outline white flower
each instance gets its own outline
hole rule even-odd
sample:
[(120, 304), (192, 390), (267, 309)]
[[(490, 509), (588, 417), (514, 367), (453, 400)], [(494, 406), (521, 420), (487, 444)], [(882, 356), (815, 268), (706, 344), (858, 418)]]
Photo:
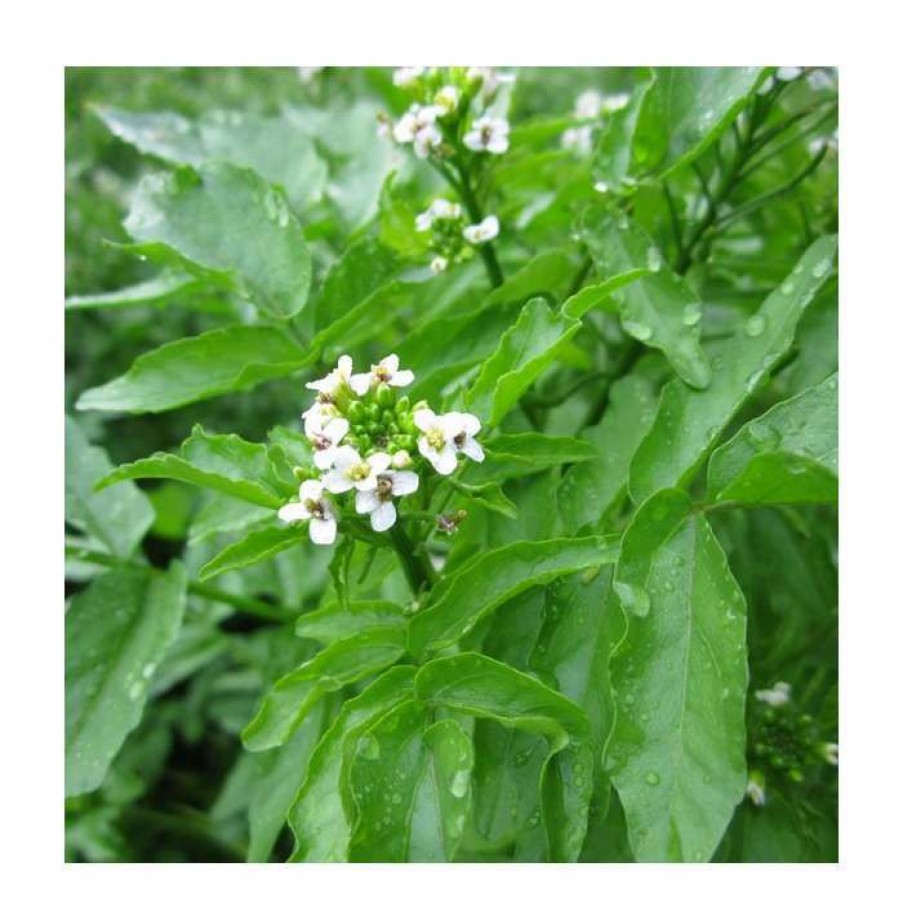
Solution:
[(382, 382), (394, 387), (404, 387), (410, 384), (415, 378), (412, 370), (399, 370), (399, 358), (397, 354), (391, 354), (381, 360), (378, 364), (371, 366), (370, 373), (351, 376), (351, 383), (352, 387), (358, 395), (365, 395), (372, 385), (377, 385)]
[(324, 67), (320, 66), (314, 66), (310, 67), (297, 67), (298, 76), (302, 83), (309, 84), (323, 71)]
[(464, 239), (473, 244), (478, 244), (490, 241), (497, 237), (499, 233), (499, 222), (497, 216), (491, 215), (485, 218), (482, 222), (467, 226), (463, 230)]
[(448, 262), (447, 258), (440, 256), (435, 256), (430, 263), (430, 267), (433, 272), (437, 274), (446, 270), (448, 266)]
[(569, 128), (561, 135), (561, 144), (564, 149), (569, 150), (573, 150), (580, 156), (588, 156), (592, 150), (592, 127), (588, 125), (579, 127)]
[(322, 470), (328, 469), (332, 464), (338, 451), (339, 444), (348, 432), (350, 425), (346, 419), (339, 417), (331, 417), (325, 418), (321, 415), (314, 413), (304, 419), (305, 434), (314, 447), (314, 464)]
[(441, 134), (435, 124), (435, 119), (443, 113), (442, 108), (437, 106), (422, 106), (414, 103), (396, 124), (393, 130), (393, 136), (398, 143), (413, 143), (415, 152), (419, 157), (426, 157), (431, 149), (441, 143)]
[(765, 703), (771, 707), (780, 707), (790, 702), (791, 686), (783, 680), (775, 683), (771, 689), (759, 690), (754, 693), (757, 700)]
[(459, 100), (459, 91), (457, 87), (450, 85), (446, 85), (437, 92), (434, 98), (434, 104), (442, 109), (441, 117), (449, 114), (457, 108)]
[(309, 409), (305, 410), (301, 415), (302, 422), (304, 423), (311, 418), (316, 418), (324, 424), (330, 420), (339, 416), (339, 412), (335, 405), (327, 401), (327, 402), (316, 400)]
[(325, 488), (331, 492), (338, 494), (354, 488), (360, 491), (371, 491), (377, 488), (377, 474), (388, 469), (392, 459), (387, 453), (381, 452), (373, 453), (364, 461), (357, 450), (351, 446), (347, 445), (339, 448), (334, 458), (331, 470), (324, 474), (322, 482)]
[(802, 72), (802, 68), (797, 66), (789, 66), (785, 67), (779, 67), (774, 76), (780, 81), (790, 81), (799, 77)]
[(410, 467), (412, 463), (412, 459), (406, 450), (400, 450), (393, 455), (392, 460), (392, 466), (396, 469), (404, 469)]
[(516, 76), (512, 73), (500, 73), (493, 67), (470, 67), (467, 71), (466, 76), (469, 81), (474, 82), (478, 81), (481, 82), (481, 90), (484, 97), (491, 97), (495, 92), (500, 84), (506, 83), (514, 83)]
[(306, 383), (306, 387), (317, 391), (326, 398), (332, 398), (343, 384), (349, 384), (352, 376), (353, 364), (352, 358), (348, 355), (342, 355), (339, 359), (336, 368), (324, 378)]
[(590, 119), (597, 118), (603, 110), (603, 105), (604, 101), (601, 93), (594, 89), (589, 89), (582, 92), (576, 99), (574, 110), (574, 115), (580, 119)]
[(415, 411), (413, 416), (415, 424), (422, 433), (418, 440), (418, 447), (422, 455), (430, 461), (438, 473), (445, 475), (452, 473), (457, 465), (456, 453), (460, 452), (478, 463), (484, 459), (483, 449), (473, 437), (478, 433), (481, 427), (478, 418), (471, 414), (454, 412), (439, 416), (425, 407)]
[(329, 545), (334, 542), (336, 534), (336, 524), (335, 513), (330, 503), (323, 495), (324, 487), (319, 480), (306, 480), (301, 484), (299, 492), (299, 502), (290, 503), (281, 507), (278, 512), (279, 519), (287, 523), (310, 520), (310, 534), (312, 542), (319, 545)]
[(425, 67), (402, 67), (395, 70), (393, 74), (393, 83), (399, 87), (406, 87), (422, 76), (425, 71)]
[(485, 115), (474, 121), (470, 131), (463, 136), (463, 143), (470, 149), (477, 152), (487, 152), (495, 154), (503, 154), (508, 150), (509, 144), (508, 136), (510, 128), (506, 119), (494, 119)]
[(416, 217), (415, 224), (416, 230), (420, 232), (429, 230), (432, 226), (434, 221), (440, 219), (458, 219), (461, 215), (461, 208), (460, 204), (452, 202), (444, 198), (436, 198), (431, 203), (428, 209)]
[(612, 113), (623, 108), (629, 103), (630, 95), (625, 92), (619, 92), (605, 97), (602, 102), (602, 111), (606, 113)]
[(829, 764), (836, 766), (838, 765), (838, 758), (839, 748), (837, 742), (827, 742), (822, 744), (821, 751), (824, 760)]
[(355, 508), (358, 514), (370, 514), (370, 522), (374, 531), (382, 532), (391, 528), (396, 522), (397, 514), (392, 497), (402, 497), (416, 492), (419, 485), (418, 474), (408, 471), (395, 472), (387, 467), (376, 474), (376, 489), (359, 491), (355, 501)]
[(606, 193), (610, 190), (610, 186), (608, 182), (601, 180), (594, 182), (593, 188), (597, 192), (602, 193)]
[(751, 776), (746, 787), (746, 795), (754, 805), (761, 807), (765, 805), (766, 799), (765, 788), (757, 781), (755, 776)]

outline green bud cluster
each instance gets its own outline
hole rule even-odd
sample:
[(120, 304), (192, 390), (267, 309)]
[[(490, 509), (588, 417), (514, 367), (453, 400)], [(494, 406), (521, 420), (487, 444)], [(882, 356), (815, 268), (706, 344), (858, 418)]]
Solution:
[(750, 730), (750, 762), (765, 770), (796, 783), (803, 782), (807, 771), (825, 762), (823, 751), (824, 743), (819, 739), (817, 726), (811, 716), (798, 710), (793, 703), (777, 707), (759, 706), (753, 718)]
[(412, 416), (410, 400), (406, 396), (398, 397), (390, 386), (381, 382), (364, 397), (351, 401), (344, 413), (350, 425), (346, 441), (364, 455), (377, 451), (384, 451), (391, 454), (401, 451), (412, 453), (416, 450), (418, 432)]

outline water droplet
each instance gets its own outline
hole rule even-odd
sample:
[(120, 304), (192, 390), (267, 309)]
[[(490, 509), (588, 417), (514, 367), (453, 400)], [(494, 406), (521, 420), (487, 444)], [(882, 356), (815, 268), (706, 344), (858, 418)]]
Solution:
[(462, 770), (455, 773), (452, 779), (449, 789), (451, 794), (458, 798), (462, 798), (466, 795), (469, 785), (470, 771)]
[(755, 337), (762, 335), (766, 327), (767, 323), (766, 319), (763, 315), (755, 314), (747, 319), (745, 326), (745, 331), (748, 336)]
[(654, 246), (650, 246), (647, 251), (646, 260), (648, 269), (653, 272), (657, 272), (661, 269), (662, 263), (662, 256), (658, 248)]
[(626, 320), (622, 322), (624, 330), (630, 335), (640, 341), (646, 341), (651, 338), (653, 331), (651, 327), (647, 324), (636, 321)]
[(129, 699), (133, 700), (137, 700), (140, 696), (144, 689), (144, 682), (140, 680), (136, 680), (128, 686), (128, 690), (127, 691)]
[(682, 321), (684, 325), (692, 327), (699, 323), (702, 315), (702, 309), (700, 303), (688, 303), (683, 309), (682, 316)]
[(149, 679), (154, 673), (156, 669), (156, 665), (152, 663), (145, 665), (142, 671), (142, 675), (145, 679)]
[(831, 261), (828, 259), (824, 259), (813, 267), (812, 273), (815, 278), (822, 278), (828, 273), (831, 267)]
[(795, 289), (795, 284), (791, 281), (787, 281), (782, 284), (781, 289), (782, 294), (789, 295), (793, 293)]
[(650, 771), (646, 773), (645, 778), (646, 783), (651, 786), (657, 786), (660, 782), (660, 777), (658, 773), (654, 771)]
[(379, 758), (380, 754), (379, 743), (372, 735), (365, 735), (361, 740), (358, 747), (358, 752), (361, 757), (371, 760), (375, 760)]
[(600, 193), (606, 193), (610, 190), (610, 186), (606, 181), (599, 180), (594, 183), (594, 190)]
[(670, 581), (666, 581), (664, 584), (665, 589), (670, 592), (674, 590), (674, 584)]

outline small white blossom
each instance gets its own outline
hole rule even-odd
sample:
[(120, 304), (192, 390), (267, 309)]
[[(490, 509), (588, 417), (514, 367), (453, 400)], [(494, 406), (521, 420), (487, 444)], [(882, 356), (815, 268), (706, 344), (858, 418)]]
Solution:
[(838, 759), (839, 747), (836, 742), (827, 742), (822, 744), (821, 751), (823, 757), (826, 762), (834, 766), (838, 766)]
[(596, 118), (602, 113), (604, 100), (602, 94), (594, 89), (589, 89), (582, 92), (576, 99), (574, 110), (574, 114), (577, 118), (584, 119), (591, 119)]
[(765, 805), (766, 799), (766, 795), (764, 786), (756, 780), (755, 776), (751, 776), (746, 787), (746, 795), (754, 805), (761, 807)]
[(387, 466), (376, 474), (376, 485), (373, 490), (358, 491), (355, 502), (355, 510), (360, 514), (370, 514), (371, 527), (377, 532), (382, 532), (391, 528), (396, 523), (397, 513), (392, 499), (412, 494), (419, 488), (419, 475), (410, 471), (392, 471)]
[(463, 230), (463, 234), (465, 239), (472, 244), (478, 244), (490, 241), (497, 237), (499, 233), (499, 222), (497, 216), (491, 215), (485, 218), (482, 222), (467, 226)]
[(353, 365), (352, 358), (348, 355), (342, 355), (339, 359), (336, 368), (324, 378), (306, 383), (306, 387), (317, 391), (326, 398), (332, 398), (341, 386), (345, 384), (350, 384), (350, 379), (352, 375)]
[(430, 267), (433, 272), (437, 274), (446, 270), (448, 266), (448, 262), (447, 258), (440, 256), (435, 256), (430, 263)]
[(425, 71), (425, 67), (402, 67), (395, 70), (393, 74), (393, 83), (399, 87), (405, 87), (411, 84), (423, 75)]
[(312, 406), (301, 414), (302, 423), (306, 423), (309, 418), (316, 418), (323, 424), (334, 418), (339, 417), (339, 411), (332, 402), (316, 400)]
[(789, 684), (783, 681), (775, 682), (773, 687), (769, 689), (759, 690), (754, 693), (757, 700), (764, 703), (773, 708), (784, 706), (790, 702), (791, 688)]
[(580, 156), (587, 156), (591, 153), (593, 144), (592, 135), (592, 127), (588, 125), (566, 129), (561, 136), (561, 144), (564, 149), (574, 151)]
[(432, 202), (427, 210), (417, 216), (415, 222), (415, 227), (417, 231), (421, 232), (429, 230), (437, 219), (458, 219), (461, 215), (461, 208), (460, 204), (452, 202), (444, 198), (436, 198)]
[(611, 187), (607, 181), (599, 180), (594, 183), (593, 187), (596, 192), (603, 194), (609, 192)]
[(405, 469), (411, 466), (412, 460), (410, 456), (406, 450), (401, 450), (392, 455), (392, 466), (396, 469)]
[(297, 67), (298, 75), (302, 83), (309, 84), (323, 71), (324, 67), (320, 66), (314, 66), (310, 67)]
[(446, 85), (437, 92), (434, 98), (434, 104), (442, 109), (440, 116), (444, 116), (453, 112), (457, 107), (459, 102), (460, 96), (458, 88), (452, 85)]
[(370, 373), (351, 376), (351, 383), (352, 387), (358, 395), (364, 395), (374, 385), (385, 383), (394, 387), (404, 387), (413, 382), (414, 378), (413, 370), (399, 370), (400, 361), (397, 354), (391, 354), (381, 360), (378, 364), (371, 366)]
[(483, 449), (473, 437), (479, 432), (481, 425), (478, 418), (471, 414), (454, 412), (439, 416), (425, 407), (414, 411), (414, 423), (422, 433), (418, 440), (418, 447), (422, 455), (430, 461), (438, 473), (445, 475), (452, 473), (457, 465), (457, 453), (460, 452), (478, 463), (484, 459)]
[(504, 154), (509, 148), (509, 123), (504, 119), (494, 119), (485, 115), (475, 121), (470, 130), (463, 136), (463, 143), (470, 149), (476, 152), (486, 152), (496, 154)]
[(494, 95), (499, 85), (513, 83), (517, 77), (512, 73), (499, 73), (495, 67), (470, 67), (467, 71), (466, 76), (469, 82), (481, 81), (481, 91), (484, 97), (488, 98)]
[(330, 503), (324, 496), (324, 486), (319, 480), (306, 480), (301, 484), (299, 492), (299, 502), (290, 503), (281, 507), (278, 512), (279, 519), (287, 523), (299, 521), (310, 521), (310, 536), (313, 543), (320, 545), (329, 545), (334, 542), (336, 535), (336, 522), (335, 513)]
[(609, 114), (621, 109), (629, 103), (630, 99), (629, 93), (623, 92), (618, 92), (604, 97), (602, 104), (602, 112)]
[(442, 136), (435, 124), (435, 119), (443, 113), (442, 107), (434, 106), (422, 106), (414, 103), (395, 125), (393, 132), (393, 136), (398, 143), (413, 143), (415, 152), (420, 157), (426, 157), (431, 149), (441, 143)]
[(314, 448), (314, 463), (320, 470), (325, 470), (331, 467), (339, 448), (339, 444), (348, 432), (350, 427), (349, 423), (346, 419), (339, 417), (324, 418), (318, 414), (313, 414), (304, 419), (305, 434)]
[(802, 72), (802, 68), (797, 66), (789, 66), (785, 67), (779, 67), (774, 76), (780, 81), (790, 81), (799, 77)]
[(338, 494), (354, 488), (360, 491), (370, 491), (377, 488), (377, 474), (389, 468), (392, 459), (386, 452), (377, 452), (369, 456), (366, 460), (362, 459), (358, 451), (349, 445), (339, 447), (333, 461), (331, 469), (323, 475), (323, 484), (330, 492)]

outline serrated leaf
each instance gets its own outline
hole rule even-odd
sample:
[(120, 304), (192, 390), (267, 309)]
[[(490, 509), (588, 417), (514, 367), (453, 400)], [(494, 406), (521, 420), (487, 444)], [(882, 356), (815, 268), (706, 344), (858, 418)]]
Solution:
[(431, 592), (426, 609), (410, 620), (408, 631), (408, 645), (417, 654), (451, 645), (471, 630), (477, 622), (507, 600), (533, 586), (545, 584), (560, 576), (613, 561), (617, 553), (617, 539), (593, 536), (577, 539), (558, 539), (535, 542), (520, 542), (487, 552), (442, 579)]
[(470, 738), (456, 722), (445, 720), (431, 725), (429, 711), (423, 703), (413, 700), (395, 707), (358, 738), (355, 756), (349, 770), (351, 793), (358, 812), (347, 855), (350, 861), (379, 862), (427, 862), (450, 861), (463, 831), (470, 793), (470, 773), (473, 766), (473, 754)]
[(301, 226), (281, 191), (250, 170), (220, 163), (200, 165), (196, 170), (181, 168), (170, 174), (148, 175), (140, 182), (133, 197), (131, 211), (123, 224), (141, 252), (166, 264), (178, 264), (194, 275), (208, 276), (217, 283), (232, 288), (245, 299), (270, 315), (286, 319), (298, 313), (306, 302), (311, 280), (311, 260)]
[(150, 678), (177, 634), (185, 607), (186, 574), (178, 562), (168, 573), (133, 570), (112, 570), (96, 578), (88, 588), (73, 598), (65, 618), (66, 677), (66, 796), (74, 796), (92, 791), (101, 784), (114, 757), (127, 736), (138, 725), (146, 702)]
[(343, 800), (342, 789), (348, 782), (347, 771), (359, 736), (387, 711), (413, 697), (413, 677), (415, 669), (409, 666), (399, 666), (390, 669), (376, 679), (360, 694), (344, 704), (338, 716), (324, 734), (311, 758), (306, 779), (289, 814), (289, 822), (295, 836), (295, 846), (291, 861), (328, 862), (346, 860), (351, 829)]
[(169, 343), (139, 356), (126, 373), (103, 385), (86, 390), (76, 402), (76, 409), (136, 413), (164, 411), (217, 395), (249, 388), (265, 380), (286, 376), (305, 366), (313, 359), (282, 331), (273, 327), (239, 325), (211, 331)]
[(551, 855), (554, 861), (576, 861), (585, 835), (589, 801), (592, 790), (592, 757), (587, 719), (580, 708), (536, 679), (497, 661), (475, 653), (465, 653), (431, 661), (420, 668), (415, 679), (415, 690), (418, 697), (427, 702), (477, 717), (490, 718), (510, 727), (546, 735), (550, 739), (551, 749), (541, 776), (543, 808)]
[(402, 626), (405, 621), (402, 610), (399, 605), (392, 602), (374, 601), (350, 601), (347, 606), (331, 605), (300, 616), (296, 623), (295, 631), (298, 636), (309, 638), (325, 644), (353, 636), (362, 630), (380, 626)]
[(139, 461), (121, 465), (97, 483), (98, 490), (127, 479), (149, 478), (172, 479), (211, 489), (268, 508), (278, 508), (284, 500), (285, 488), (276, 477), (265, 445), (249, 442), (233, 434), (206, 434), (200, 426), (196, 426), (191, 435), (183, 444), (178, 455), (160, 452)]
[(288, 116), (267, 117), (248, 112), (213, 112), (196, 121), (171, 113), (136, 113), (107, 107), (97, 112), (113, 134), (142, 151), (174, 164), (198, 165), (209, 162), (221, 161), (251, 168), (270, 182), (281, 186), (292, 203), (299, 208), (320, 199), (328, 176), (327, 166), (317, 153), (311, 137)]
[(575, 334), (581, 325), (579, 321), (551, 310), (547, 302), (540, 298), (534, 298), (524, 306), (515, 324), (504, 334), (496, 351), (484, 364), (466, 399), (467, 408), (489, 426), (497, 425), (534, 381), (554, 360), (561, 346)]
[(65, 425), (65, 520), (98, 540), (114, 555), (123, 559), (129, 558), (155, 519), (154, 509), (142, 492), (130, 481), (97, 494), (94, 489), (97, 480), (110, 471), (111, 463), (104, 449), (90, 444), (78, 423), (68, 416)]
[(703, 388), (708, 384), (711, 374), (708, 361), (700, 345), (699, 318), (691, 314), (700, 309), (699, 300), (687, 283), (667, 267), (659, 250), (642, 229), (626, 216), (605, 211), (588, 218), (585, 223), (586, 240), (600, 275), (608, 279), (628, 271), (646, 268), (646, 274), (614, 291), (623, 329), (645, 345), (661, 350), (682, 380), (697, 388)]
[(640, 442), (652, 424), (657, 403), (654, 385), (642, 376), (630, 374), (613, 383), (610, 393), (609, 403), (599, 424), (584, 431), (580, 438), (592, 442), (594, 452), (592, 460), (577, 463), (565, 472), (558, 487), (558, 500), (562, 518), (569, 533), (575, 533), (586, 525), (601, 526), (626, 495), (630, 462)]
[(837, 503), (837, 378), (835, 374), (817, 386), (778, 404), (761, 417), (748, 422), (726, 443), (713, 453), (708, 467), (708, 497), (714, 501), (731, 500), (751, 504), (813, 503)]
[(678, 380), (665, 385), (654, 423), (639, 447), (631, 465), (630, 494), (638, 504), (660, 489), (687, 485), (719, 436), (743, 404), (760, 386), (790, 347), (799, 318), (830, 273), (837, 245), (835, 236), (818, 239), (806, 252), (793, 271), (765, 300), (738, 335), (711, 343), (713, 379), (705, 391), (694, 391)]
[(220, 551), (217, 555), (201, 567), (199, 574), (200, 580), (207, 580), (231, 570), (247, 567), (271, 557), (306, 540), (305, 533), (295, 527), (273, 526), (253, 531)]
[(253, 719), (242, 732), (242, 739), (246, 748), (255, 751), (282, 745), (293, 735), (313, 706), (325, 694), (387, 669), (404, 654), (404, 629), (393, 626), (381, 626), (362, 631), (355, 636), (333, 643), (303, 665), (279, 679), (265, 695)]
[(653, 497), (640, 509), (625, 536), (614, 585), (623, 602), (627, 629), (611, 660), (611, 680), (616, 702), (616, 722), (607, 744), (605, 764), (626, 813), (632, 849), (639, 861), (706, 861), (712, 856), (745, 790), (746, 778), (744, 709), (747, 687), (745, 602), (705, 517), (691, 515), (689, 496), (678, 490), (666, 490)]
[(644, 96), (634, 134), (632, 152), (634, 172), (654, 171), (662, 178), (696, 158), (725, 130), (740, 111), (758, 82), (762, 70), (757, 67), (659, 67), (654, 70), (654, 81)]

